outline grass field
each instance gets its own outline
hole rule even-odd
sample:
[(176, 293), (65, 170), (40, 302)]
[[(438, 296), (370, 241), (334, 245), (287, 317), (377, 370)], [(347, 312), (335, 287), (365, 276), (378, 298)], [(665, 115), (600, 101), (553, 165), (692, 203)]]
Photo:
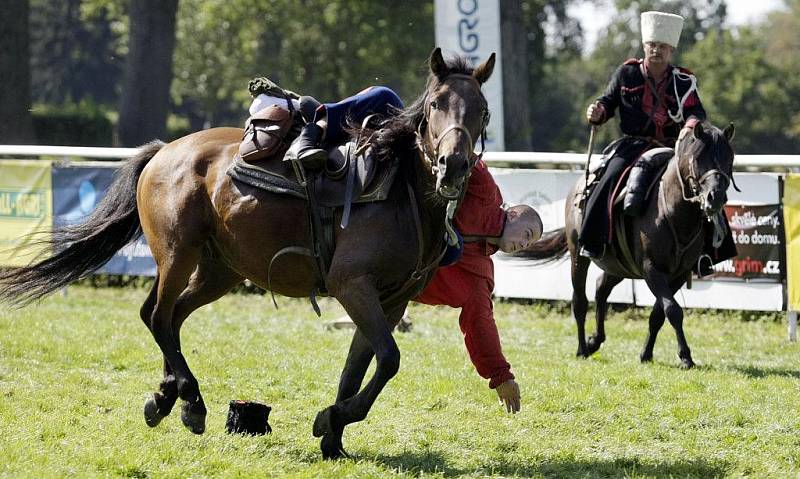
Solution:
[[(231, 295), (196, 312), (185, 325), (182, 338), (186, 356), (198, 378), (209, 412), (206, 434), (197, 437), (183, 428), (177, 410), (155, 429), (146, 427), (141, 413), (144, 400), (160, 381), (161, 357), (152, 338), (138, 318), (138, 309), (146, 291), (139, 289), (95, 289), (79, 286), (23, 310), (0, 309), (0, 477), (118, 476), (131, 477), (267, 477), (285, 475), (304, 477), (469, 476), (624, 477), (797, 477), (800, 472), (800, 418), (798, 346), (785, 341), (785, 326), (770, 316), (746, 320), (734, 313), (689, 311), (685, 331), (699, 367), (690, 371), (679, 370), (673, 330), (666, 325), (657, 344), (654, 364), (640, 365), (637, 358), (648, 326), (644, 309), (612, 313), (607, 324), (608, 341), (590, 360), (575, 360), (574, 326), (563, 306), (501, 303), (495, 307), (505, 350), (523, 390), (523, 411), (517, 416), (506, 415), (467, 359), (454, 310), (412, 305), (413, 332), (396, 335), (402, 355), (401, 372), (390, 382), (366, 420), (345, 430), (344, 444), (353, 459), (324, 462), (310, 428), (316, 412), (332, 403), (351, 331), (326, 331), (323, 324), (343, 312), (335, 302), (323, 301), (323, 319), (316, 319), (307, 301), (278, 298), (281, 309), (275, 312), (267, 296)], [(262, 437), (230, 436), (223, 431), (229, 400), (248, 399), (270, 404), (273, 434)]]

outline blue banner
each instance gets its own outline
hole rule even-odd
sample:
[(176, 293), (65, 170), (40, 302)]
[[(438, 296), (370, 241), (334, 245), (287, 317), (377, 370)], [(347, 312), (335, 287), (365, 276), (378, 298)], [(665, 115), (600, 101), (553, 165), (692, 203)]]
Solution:
[[(117, 169), (115, 165), (85, 165), (72, 164), (68, 166), (53, 166), (52, 171), (53, 204), (54, 222), (55, 226), (81, 222), (92, 212), (105, 195), (112, 182)], [(156, 266), (144, 237), (143, 236), (123, 248), (102, 267), (96, 273), (156, 276)]]

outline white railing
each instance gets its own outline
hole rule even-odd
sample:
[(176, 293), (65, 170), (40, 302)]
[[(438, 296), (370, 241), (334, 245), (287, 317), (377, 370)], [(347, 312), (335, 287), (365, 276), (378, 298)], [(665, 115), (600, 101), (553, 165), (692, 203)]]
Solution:
[[(101, 159), (121, 159), (133, 156), (139, 150), (135, 148), (116, 148), (26, 145), (0, 145), (0, 156), (12, 156), (33, 157), (50, 156), (66, 158), (73, 157)], [(586, 154), (578, 153), (536, 152), (486, 152), (484, 156), (485, 161), (491, 166), (526, 167), (545, 165), (571, 166), (577, 168), (582, 168), (586, 160)], [(735, 166), (738, 169), (795, 169), (800, 168), (800, 155), (736, 155)], [(594, 158), (600, 157), (595, 153)]]

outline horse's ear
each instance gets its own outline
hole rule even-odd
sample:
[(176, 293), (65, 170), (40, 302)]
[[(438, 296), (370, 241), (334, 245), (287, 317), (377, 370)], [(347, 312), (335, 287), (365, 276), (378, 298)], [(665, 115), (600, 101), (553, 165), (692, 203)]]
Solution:
[(699, 139), (703, 136), (704, 130), (702, 124), (703, 123), (697, 123), (693, 128), (693, 135), (695, 139)]
[(732, 141), (735, 135), (735, 127), (733, 123), (728, 123), (730, 124), (723, 129), (723, 133), (727, 140), (730, 142)]
[(431, 72), (439, 78), (444, 78), (449, 74), (450, 70), (447, 66), (442, 54), (441, 48), (437, 47), (432, 51), (430, 56), (429, 63)]
[(495, 53), (493, 52), (487, 60), (483, 63), (478, 66), (474, 69), (473, 75), (480, 84), (484, 83), (491, 77), (495, 64)]

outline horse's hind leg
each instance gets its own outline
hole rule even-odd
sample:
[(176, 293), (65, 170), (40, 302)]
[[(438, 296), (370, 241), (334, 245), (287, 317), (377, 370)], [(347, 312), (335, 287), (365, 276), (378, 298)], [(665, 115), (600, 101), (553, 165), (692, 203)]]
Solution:
[(572, 314), (577, 326), (578, 344), (576, 357), (588, 357), (590, 353), (586, 342), (585, 329), (585, 320), (588, 307), (588, 301), (585, 290), (585, 286), (587, 274), (590, 262), (588, 258), (578, 255), (576, 251), (571, 250), (571, 276), (573, 289), (572, 304)]
[[(320, 444), (324, 458), (337, 458), (343, 455), (340, 437), (346, 425), (363, 420), (386, 383), (398, 373), (400, 362), (400, 352), (392, 335), (392, 326), (387, 319), (379, 301), (379, 295), (372, 281), (365, 275), (352, 280), (341, 282), (330, 291), (341, 303), (374, 353), (376, 360), (376, 367), (372, 378), (359, 392), (321, 411), (316, 417), (313, 428), (314, 436), (323, 438)], [(356, 353), (360, 356), (361, 362), (365, 356), (363, 342), (359, 340)], [(345, 387), (344, 395), (354, 388), (355, 380)], [(338, 434), (339, 440), (335, 440)]]
[[(204, 257), (192, 275), (187, 286), (176, 301), (172, 322), (173, 334), (180, 348), (180, 328), (187, 317), (198, 308), (220, 298), (243, 279), (240, 275), (221, 263)], [(152, 427), (156, 426), (163, 418), (169, 414), (178, 398), (177, 382), (168, 362), (165, 357), (164, 364), (164, 376), (159, 389), (145, 404), (144, 413), (147, 424)]]
[(596, 305), (596, 332), (588, 338), (587, 344), (588, 350), (588, 354), (592, 354), (597, 351), (605, 340), (604, 323), (608, 309), (608, 304), (607, 300), (614, 287), (621, 282), (623, 278), (603, 272), (598, 279), (596, 285), (596, 293), (595, 297)]
[(179, 397), (185, 401), (182, 412), (182, 421), (193, 433), (200, 434), (204, 432), (206, 410), (196, 379), (193, 375), (180, 348), (179, 338), (173, 327), (173, 318), (178, 297), (186, 287), (190, 276), (199, 262), (202, 248), (179, 243), (172, 251), (172, 255), (159, 255), (163, 259), (159, 264), (159, 278), (156, 302), (150, 320), (150, 329), (166, 360), (175, 378)]

